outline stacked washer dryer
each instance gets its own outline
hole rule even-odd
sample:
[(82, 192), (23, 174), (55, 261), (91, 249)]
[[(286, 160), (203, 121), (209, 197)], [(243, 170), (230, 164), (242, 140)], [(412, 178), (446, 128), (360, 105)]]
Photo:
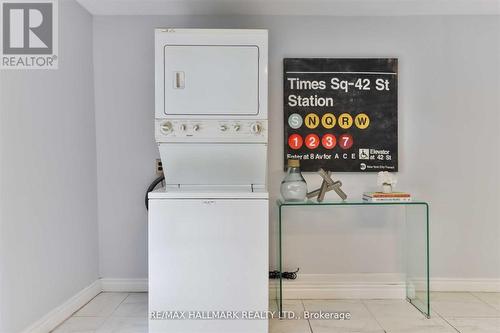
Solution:
[(268, 311), (268, 196), (266, 180), (268, 127), (267, 120), (267, 30), (255, 30), (156, 29), (155, 34), (155, 133), (165, 174), (165, 188), (149, 193), (149, 333), (198, 333), (206, 332), (229, 333), (267, 333), (267, 320), (251, 319), (229, 320), (224, 318), (229, 310), (240, 316)]

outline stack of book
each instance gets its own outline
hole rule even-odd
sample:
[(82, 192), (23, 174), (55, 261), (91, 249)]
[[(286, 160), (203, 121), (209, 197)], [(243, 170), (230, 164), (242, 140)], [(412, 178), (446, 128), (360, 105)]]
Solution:
[(365, 192), (363, 195), (363, 201), (370, 202), (408, 202), (412, 200), (410, 195), (409, 193), (401, 192), (393, 192), (389, 193), (377, 192)]

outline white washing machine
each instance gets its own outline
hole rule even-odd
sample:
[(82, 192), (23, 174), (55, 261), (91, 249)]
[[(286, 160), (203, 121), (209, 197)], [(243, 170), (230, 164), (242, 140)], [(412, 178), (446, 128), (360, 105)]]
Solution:
[(165, 174), (166, 188), (149, 193), (149, 333), (198, 333), (205, 332), (230, 333), (264, 333), (268, 331), (268, 323), (265, 317), (268, 307), (268, 198), (266, 177), (267, 171), (267, 30), (254, 30), (156, 29), (155, 75), (156, 87), (155, 133)]
[[(181, 191), (177, 193), (161, 191), (152, 193), (150, 197), (149, 256), (150, 266), (149, 270), (150, 312), (161, 311), (180, 311), (195, 316), (214, 311), (236, 311), (242, 316), (245, 311), (268, 311), (268, 196), (266, 192), (250, 192), (244, 189), (233, 192), (193, 192)], [(211, 332), (215, 333), (230, 332), (246, 332), (250, 333), (267, 332), (267, 321), (262, 319), (242, 320), (188, 320), (187, 315), (185, 319), (173, 320), (150, 320), (150, 332)]]

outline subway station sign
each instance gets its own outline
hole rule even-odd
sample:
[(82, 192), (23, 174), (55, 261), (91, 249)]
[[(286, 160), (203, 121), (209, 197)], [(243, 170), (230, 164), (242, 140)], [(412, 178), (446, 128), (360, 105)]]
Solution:
[(347, 59), (325, 58), (286, 58), (284, 62), (284, 160), (285, 168), (288, 159), (300, 159), (302, 171), (316, 171), (321, 168), (335, 172), (361, 172), (398, 171), (398, 60), (393, 58), (361, 58)]

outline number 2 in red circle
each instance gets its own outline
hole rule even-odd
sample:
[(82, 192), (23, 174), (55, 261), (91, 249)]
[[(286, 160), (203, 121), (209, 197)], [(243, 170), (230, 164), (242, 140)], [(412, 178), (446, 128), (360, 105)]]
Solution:
[(311, 149), (315, 149), (319, 146), (320, 142), (318, 135), (314, 134), (310, 134), (306, 136), (305, 140), (305, 144), (307, 148)]
[(331, 149), (335, 147), (337, 142), (336, 137), (332, 134), (326, 134), (322, 137), (321, 141), (322, 145), (325, 149)]
[(289, 147), (295, 150), (296, 150), (302, 147), (303, 143), (303, 141), (302, 137), (298, 134), (293, 134), (289, 136), (288, 143)]
[(352, 135), (348, 134), (341, 134), (343, 135), (339, 136), (339, 146), (343, 149), (348, 149), (352, 147), (353, 143), (353, 139)]

